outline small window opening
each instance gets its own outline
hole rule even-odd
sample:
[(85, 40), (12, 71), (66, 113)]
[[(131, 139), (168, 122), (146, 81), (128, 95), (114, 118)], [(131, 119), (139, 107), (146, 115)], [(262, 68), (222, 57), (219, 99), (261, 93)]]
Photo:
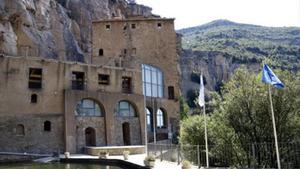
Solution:
[(122, 92), (125, 93), (131, 93), (131, 78), (129, 77), (122, 77)]
[(99, 56), (103, 56), (104, 54), (104, 53), (103, 49), (99, 49)]
[(168, 89), (168, 93), (169, 99), (175, 99), (174, 91), (174, 87), (173, 86), (169, 86)]
[(109, 75), (103, 74), (99, 74), (98, 77), (98, 84), (101, 85), (109, 85), (109, 79), (110, 81)]
[(157, 27), (160, 28), (162, 27), (162, 24), (161, 23), (157, 23)]
[(38, 68), (29, 68), (29, 78), (28, 87), (31, 89), (41, 89), (42, 87), (42, 69)]
[(16, 135), (20, 136), (24, 136), (25, 134), (25, 128), (23, 124), (18, 124), (16, 128)]
[(31, 103), (37, 103), (38, 99), (38, 98), (37, 94), (32, 94), (31, 97)]
[(106, 25), (106, 30), (110, 30), (111, 28), (111, 26), (110, 25)]
[(123, 51), (123, 55), (124, 53), (126, 56), (127, 52), (127, 49), (124, 49)]
[(136, 54), (136, 48), (132, 48), (132, 54)]
[(45, 121), (44, 124), (44, 131), (51, 131), (51, 122), (49, 121)]
[(84, 90), (84, 72), (72, 72), (72, 89), (75, 90)]
[(123, 28), (123, 30), (126, 30), (127, 28), (126, 24)]
[(136, 28), (136, 24), (131, 24), (131, 28), (134, 29)]

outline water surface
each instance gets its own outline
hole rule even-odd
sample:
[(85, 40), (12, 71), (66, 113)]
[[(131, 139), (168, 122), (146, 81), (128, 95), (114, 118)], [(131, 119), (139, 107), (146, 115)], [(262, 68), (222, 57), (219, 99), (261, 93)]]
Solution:
[(32, 163), (19, 163), (17, 164), (12, 164), (4, 165), (0, 165), (0, 169), (123, 169), (118, 167), (112, 166), (105, 166), (97, 164), (71, 164), (53, 163), (48, 164)]

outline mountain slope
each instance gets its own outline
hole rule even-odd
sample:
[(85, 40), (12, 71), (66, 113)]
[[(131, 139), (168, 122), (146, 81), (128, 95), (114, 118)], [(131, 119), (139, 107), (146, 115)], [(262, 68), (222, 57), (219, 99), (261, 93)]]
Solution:
[(198, 89), (197, 79), (194, 77), (201, 72), (204, 74), (207, 84), (207, 89), (212, 91), (214, 90), (218, 91), (224, 82), (226, 82), (237, 68), (243, 65), (252, 71), (259, 72), (261, 69), (261, 62), (266, 58), (271, 58), (273, 62), (272, 66), (277, 68), (286, 69), (295, 72), (300, 71), (300, 28), (294, 27), (266, 27), (255, 25), (237, 23), (226, 20), (218, 20), (199, 26), (176, 31), (182, 35), (182, 45), (183, 49), (181, 54), (180, 63), (182, 74), (182, 89), (183, 93), (193, 105), (190, 97), (194, 97), (196, 92)]

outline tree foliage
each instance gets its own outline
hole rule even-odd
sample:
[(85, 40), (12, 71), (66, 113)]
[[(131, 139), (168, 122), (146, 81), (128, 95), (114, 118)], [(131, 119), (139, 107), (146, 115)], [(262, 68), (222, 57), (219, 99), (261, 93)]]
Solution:
[[(224, 86), (222, 90), (222, 99), (218, 96), (214, 94), (213, 99), (210, 103), (215, 110), (210, 116), (208, 126), (209, 143), (215, 146), (211, 149), (211, 153), (217, 158), (222, 152), (227, 151), (230, 165), (241, 166), (246, 164), (250, 165), (253, 161), (252, 157), (249, 152), (249, 144), (255, 145), (258, 143), (274, 143), (274, 138), (271, 117), (269, 97), (268, 89), (268, 85), (261, 82), (261, 74), (257, 75), (243, 68), (237, 70), (228, 82)], [(286, 87), (282, 91), (272, 87), (272, 96), (278, 137), (278, 142), (294, 142), (299, 140), (300, 132), (300, 76), (292, 74), (286, 71), (274, 71), (284, 83)], [(204, 127), (202, 115), (185, 119), (181, 124), (180, 142), (183, 144), (204, 144)], [(257, 164), (272, 167), (274, 167), (274, 160), (264, 161), (262, 158), (262, 153), (258, 153), (255, 160)], [(276, 159), (274, 149), (271, 149), (269, 153)], [(288, 151), (282, 147), (280, 149), (281, 153)], [(282, 157), (283, 161), (286, 157), (283, 153)], [(259, 147), (253, 147), (261, 151)], [(291, 152), (294, 150), (288, 150)]]

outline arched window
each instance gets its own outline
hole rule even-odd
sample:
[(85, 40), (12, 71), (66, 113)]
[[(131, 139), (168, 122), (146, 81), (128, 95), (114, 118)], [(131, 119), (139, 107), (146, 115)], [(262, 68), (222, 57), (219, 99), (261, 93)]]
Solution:
[(44, 131), (51, 131), (51, 122), (49, 121), (45, 121), (44, 124)]
[(137, 116), (136, 113), (135, 109), (132, 104), (127, 101), (120, 101), (117, 105), (116, 110), (115, 108), (115, 112), (116, 116), (123, 117), (135, 117)]
[(31, 97), (31, 103), (37, 103), (38, 96), (36, 95), (38, 94), (32, 94)]
[(143, 86), (143, 94), (147, 96), (153, 97), (157, 97), (162, 98), (163, 96), (163, 80), (162, 71), (159, 69), (152, 66), (143, 64), (142, 67)]
[(20, 136), (24, 136), (25, 134), (25, 128), (23, 124), (18, 124), (16, 128), (16, 135)]
[(159, 128), (166, 127), (166, 116), (165, 112), (161, 109), (158, 109), (157, 112), (157, 127)]
[(103, 116), (103, 113), (100, 107), (100, 105), (93, 100), (89, 99), (82, 99), (82, 100), (78, 102), (75, 113), (76, 116)]
[(151, 111), (147, 108), (146, 109), (147, 124), (147, 130), (149, 131), (153, 131), (153, 115)]

